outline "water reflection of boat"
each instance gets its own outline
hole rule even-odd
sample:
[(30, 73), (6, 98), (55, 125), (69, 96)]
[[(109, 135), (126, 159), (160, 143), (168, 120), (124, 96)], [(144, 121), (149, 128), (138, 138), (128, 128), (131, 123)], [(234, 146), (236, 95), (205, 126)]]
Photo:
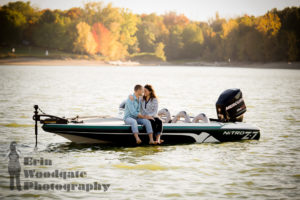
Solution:
[[(208, 119), (203, 116), (198, 119), (190, 120), (189, 116), (183, 116), (182, 112), (175, 116), (175, 120), (165, 119), (162, 138), (165, 144), (200, 143), (211, 142), (222, 142), (248, 140), (258, 140), (260, 137), (260, 131), (258, 127), (242, 122), (244, 113), (246, 112), (246, 107), (242, 97), (242, 92), (238, 89), (230, 89), (222, 93), (216, 104), (218, 119)], [(39, 121), (43, 124), (42, 129), (45, 131), (57, 134), (77, 143), (110, 143), (124, 145), (129, 145), (134, 144), (135, 141), (131, 132), (131, 128), (129, 125), (125, 125), (123, 120), (120, 118), (97, 117), (89, 118), (81, 118), (79, 117), (67, 119), (45, 114), (38, 114), (38, 106), (35, 106), (36, 112), (35, 110), (34, 120)], [(144, 126), (139, 126), (140, 138), (147, 144), (148, 138)], [(185, 117), (184, 121), (176, 120), (182, 117)], [(169, 116), (165, 112), (165, 116)]]

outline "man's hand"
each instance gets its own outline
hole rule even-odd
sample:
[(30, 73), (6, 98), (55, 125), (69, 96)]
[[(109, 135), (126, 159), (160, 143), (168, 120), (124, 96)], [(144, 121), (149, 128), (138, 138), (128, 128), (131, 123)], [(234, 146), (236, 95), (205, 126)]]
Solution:
[(139, 118), (147, 119), (149, 120), (153, 120), (155, 119), (151, 116), (143, 115), (139, 114), (138, 117)]
[(145, 118), (145, 116), (140, 114), (138, 114), (138, 118), (143, 118), (141, 119)]

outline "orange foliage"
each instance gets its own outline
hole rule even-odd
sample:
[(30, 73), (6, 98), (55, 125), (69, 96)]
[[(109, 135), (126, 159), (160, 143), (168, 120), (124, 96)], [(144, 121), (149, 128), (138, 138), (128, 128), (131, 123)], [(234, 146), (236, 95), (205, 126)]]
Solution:
[(92, 34), (96, 43), (97, 47), (96, 51), (100, 53), (104, 56), (110, 59), (120, 59), (124, 58), (127, 54), (127, 49), (118, 41), (116, 36), (110, 31), (101, 23), (99, 22), (100, 23), (95, 23), (92, 28)]
[(109, 56), (110, 52), (111, 43), (113, 38), (111, 32), (101, 23), (95, 23), (92, 28), (92, 33), (97, 44), (97, 52), (101, 52), (100, 53), (105, 56)]

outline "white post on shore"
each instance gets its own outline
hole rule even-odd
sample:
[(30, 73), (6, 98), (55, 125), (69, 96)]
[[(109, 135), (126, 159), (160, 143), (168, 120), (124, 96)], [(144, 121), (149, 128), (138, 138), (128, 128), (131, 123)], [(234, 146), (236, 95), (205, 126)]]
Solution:
[(45, 52), (46, 57), (47, 56), (48, 56), (49, 53), (47, 49)]
[(11, 52), (12, 50), (12, 53), (15, 53), (15, 48), (12, 48)]

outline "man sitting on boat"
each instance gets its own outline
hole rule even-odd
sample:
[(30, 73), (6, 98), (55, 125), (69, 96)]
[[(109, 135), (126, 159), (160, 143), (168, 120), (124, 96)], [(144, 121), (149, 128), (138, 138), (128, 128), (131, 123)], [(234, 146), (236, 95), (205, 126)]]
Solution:
[(139, 97), (143, 95), (143, 87), (140, 85), (136, 85), (134, 88), (134, 92), (133, 96), (134, 100), (132, 101), (129, 97), (126, 101), (125, 107), (124, 118), (125, 124), (130, 125), (133, 133), (136, 140), (136, 143), (139, 144), (142, 142), (138, 135), (139, 131), (138, 128), (138, 124), (144, 125), (149, 136), (149, 144), (155, 144), (154, 140), (153, 139), (153, 130), (150, 121), (147, 119), (153, 119), (153, 117), (141, 115), (140, 113), (141, 101)]
[[(152, 86), (153, 85), (146, 84), (144, 87), (144, 94), (142, 98), (140, 98), (141, 100), (141, 107), (140, 111), (143, 116), (149, 116), (153, 118), (148, 120), (151, 122), (151, 123), (154, 135), (155, 135), (156, 139), (155, 143), (158, 144), (160, 144), (164, 141), (160, 139), (162, 132), (163, 128), (162, 121), (158, 116), (158, 102), (155, 91)], [(130, 95), (129, 97), (133, 102), (134, 98), (133, 95)]]

